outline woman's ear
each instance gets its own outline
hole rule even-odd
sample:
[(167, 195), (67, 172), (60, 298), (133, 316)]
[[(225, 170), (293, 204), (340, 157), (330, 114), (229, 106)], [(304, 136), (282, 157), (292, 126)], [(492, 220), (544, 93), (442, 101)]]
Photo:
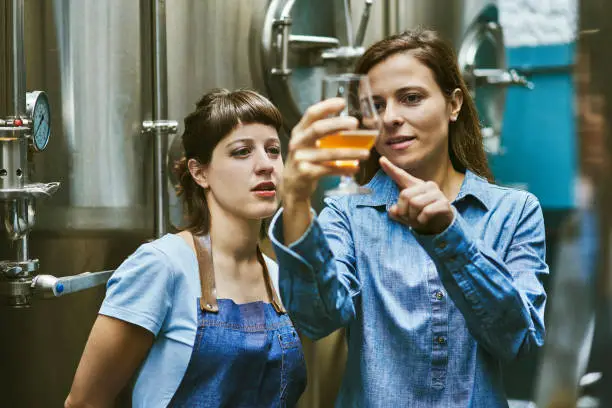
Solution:
[(462, 91), (458, 87), (451, 93), (450, 106), (450, 120), (454, 123), (457, 119), (463, 103), (464, 96)]
[(209, 186), (207, 179), (208, 174), (208, 170), (207, 166), (201, 164), (195, 159), (192, 158), (188, 160), (188, 168), (191, 175), (195, 182), (203, 188), (208, 190)]

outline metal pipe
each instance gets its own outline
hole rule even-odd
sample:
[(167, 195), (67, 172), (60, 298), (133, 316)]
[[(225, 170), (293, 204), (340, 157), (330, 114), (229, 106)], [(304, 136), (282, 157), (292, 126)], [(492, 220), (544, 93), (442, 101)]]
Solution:
[[(153, 90), (153, 121), (155, 122), (168, 119), (167, 65), (166, 21), (166, 0), (152, 0), (151, 27), (152, 72)], [(166, 134), (161, 128), (154, 128), (154, 166), (155, 176), (154, 187), (155, 203), (154, 207), (155, 215), (155, 236), (160, 237), (167, 232), (168, 218), (168, 203), (167, 170), (166, 164), (168, 148)]]
[(370, 17), (372, 4), (373, 4), (373, 0), (366, 0), (365, 3), (363, 12), (357, 32), (354, 43), (354, 47), (361, 47), (363, 44), (366, 32)]
[[(27, 166), (27, 139), (25, 135), (28, 129), (24, 127), (0, 127), (0, 190), (5, 189), (19, 189), (23, 187), (28, 177)], [(0, 115), (9, 113), (5, 109)], [(16, 112), (11, 107), (10, 112)]]
[(0, 31), (1, 35), (0, 40), (0, 72), (0, 118), (25, 117), (25, 60), (23, 48), (24, 34), (24, 0), (0, 0)]

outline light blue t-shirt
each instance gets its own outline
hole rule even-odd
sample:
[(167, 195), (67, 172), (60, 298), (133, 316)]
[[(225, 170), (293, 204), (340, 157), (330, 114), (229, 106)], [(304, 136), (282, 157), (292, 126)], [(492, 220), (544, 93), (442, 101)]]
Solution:
[[(108, 281), (106, 296), (99, 313), (131, 323), (144, 328), (154, 334), (156, 338), (148, 355), (138, 373), (132, 396), (133, 408), (167, 407), (179, 386), (187, 368), (191, 355), (197, 329), (197, 315), (196, 300), (201, 294), (197, 259), (194, 251), (179, 235), (168, 234), (159, 239), (142, 245), (121, 264)], [(274, 286), (278, 294), (278, 270), (276, 264), (268, 257), (264, 256), (269, 273)]]

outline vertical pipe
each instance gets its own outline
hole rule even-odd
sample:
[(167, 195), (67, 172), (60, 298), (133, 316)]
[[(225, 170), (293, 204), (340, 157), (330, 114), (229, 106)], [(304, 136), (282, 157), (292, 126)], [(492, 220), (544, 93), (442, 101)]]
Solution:
[[(153, 121), (155, 122), (168, 119), (167, 67), (166, 30), (166, 0), (152, 0), (151, 27), (152, 72), (153, 90)], [(160, 237), (166, 233), (168, 216), (168, 197), (166, 161), (167, 157), (167, 132), (158, 127), (154, 127), (154, 165), (155, 177), (154, 186), (155, 204), (154, 208), (155, 214), (155, 236)]]
[(25, 117), (25, 61), (23, 48), (24, 34), (24, 5), (23, 0), (0, 0), (0, 118)]
[[(24, 50), (24, 0), (0, 0), (0, 119), (26, 118), (25, 58)], [(2, 180), (0, 180), (0, 188), (21, 188), (28, 176), (27, 165), (27, 140), (25, 136), (26, 127), (13, 127), (0, 130), (2, 138), (0, 142), (0, 170), (2, 174)]]
[(13, 84), (13, 98), (14, 116), (19, 117), (25, 117), (26, 93), (24, 38), (24, 0), (13, 0), (13, 22), (12, 49), (14, 57), (13, 62), (14, 83)]
[[(26, 118), (26, 87), (24, 41), (24, 0), (0, 0), (0, 119), (21, 118)], [(12, 129), (0, 130), (4, 140), (0, 142), (0, 170), (4, 174), (0, 183), (0, 188), (22, 188), (28, 178), (27, 159), (27, 140), (25, 136), (26, 129), (22, 127), (16, 127)], [(27, 232), (17, 240), (17, 261), (28, 261), (28, 239)], [(15, 215), (19, 221), (20, 209), (25, 208), (27, 213), (27, 200), (18, 198), (14, 206)]]

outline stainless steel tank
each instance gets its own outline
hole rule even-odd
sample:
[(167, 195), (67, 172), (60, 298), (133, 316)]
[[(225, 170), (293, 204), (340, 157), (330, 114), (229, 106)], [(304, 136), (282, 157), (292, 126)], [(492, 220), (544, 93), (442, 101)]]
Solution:
[[(34, 232), (30, 236), (30, 254), (40, 259), (40, 273), (63, 276), (114, 268), (140, 243), (152, 236), (152, 214), (149, 195), (151, 175), (150, 141), (140, 135), (140, 124), (148, 102), (142, 98), (140, 41), (138, 19), (138, 2), (113, 1), (112, 6), (105, 2), (27, 0), (25, 6), (26, 88), (47, 90), (52, 111), (52, 137), (46, 152), (34, 158), (30, 180), (58, 180), (62, 184), (56, 195), (46, 202), (39, 201)], [(15, 310), (0, 306), (0, 351), (2, 357), (0, 405), (8, 407), (57, 407), (62, 405), (88, 334), (104, 293), (103, 286), (88, 291), (50, 301), (36, 301), (30, 310)], [(12, 250), (3, 236), (1, 260), (9, 258)]]

